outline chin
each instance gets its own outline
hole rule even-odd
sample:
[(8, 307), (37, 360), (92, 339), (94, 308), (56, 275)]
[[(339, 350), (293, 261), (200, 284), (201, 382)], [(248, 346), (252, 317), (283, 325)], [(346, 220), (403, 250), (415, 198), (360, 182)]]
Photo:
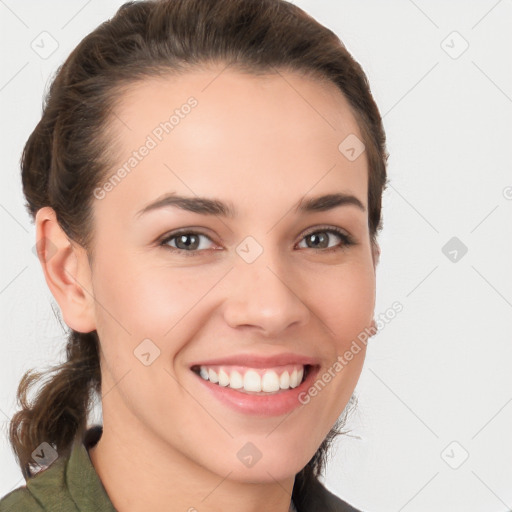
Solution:
[(221, 474), (225, 475), (231, 471), (228, 478), (233, 481), (258, 484), (266, 484), (291, 479), (305, 467), (313, 455), (301, 458), (297, 461), (297, 449), (295, 448), (288, 454), (277, 455), (275, 451), (270, 457), (265, 457), (263, 453), (260, 459), (252, 462), (248, 461), (246, 465), (242, 462), (230, 467), (228, 466), (222, 469)]

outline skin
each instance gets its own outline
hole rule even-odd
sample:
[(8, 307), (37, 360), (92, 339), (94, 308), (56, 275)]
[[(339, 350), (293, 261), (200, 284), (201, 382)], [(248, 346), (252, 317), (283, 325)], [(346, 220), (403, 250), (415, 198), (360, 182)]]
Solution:
[[(42, 264), (48, 286), (59, 304), (66, 324), (82, 333), (97, 330), (101, 345), (103, 437), (88, 454), (114, 506), (120, 511), (183, 510), (255, 512), (261, 510), (288, 511), (295, 476), (309, 461), (345, 407), (359, 379), (365, 356), (365, 346), (310, 403), (282, 416), (249, 416), (232, 410), (211, 397), (188, 367), (192, 362), (241, 353), (271, 355), (288, 352), (317, 357), (324, 372), (372, 322), (375, 302), (375, 270), (380, 249), (370, 245), (367, 208), (367, 154), (349, 162), (337, 147), (351, 132), (363, 139), (345, 98), (332, 83), (324, 83), (289, 72), (256, 77), (231, 70), (204, 67), (175, 78), (149, 78), (124, 92), (111, 127), (118, 167), (122, 165), (161, 121), (193, 95), (199, 103), (104, 199), (94, 199), (94, 260), (90, 267), (85, 250), (64, 236), (51, 207), (40, 209), (36, 217), (37, 237), (51, 239), (54, 255)], [(197, 214), (169, 206), (136, 219), (139, 210), (166, 192), (210, 197), (232, 202), (239, 214), (234, 218)], [(352, 193), (364, 204), (366, 212), (347, 204), (325, 212), (298, 214), (292, 208), (301, 198), (336, 192)], [(196, 256), (175, 252), (154, 242), (178, 228), (194, 228), (203, 234)], [(250, 265), (236, 253), (237, 244), (250, 235), (263, 247), (263, 253)], [(147, 337), (160, 349), (160, 355), (147, 367), (134, 354), (135, 348)], [(236, 453), (250, 440), (263, 455), (250, 469), (239, 461)], [(317, 227), (337, 250), (315, 249), (306, 235)], [(324, 225), (342, 228), (357, 242), (346, 248), (336, 234), (325, 233)], [(176, 238), (166, 246), (178, 247)]]

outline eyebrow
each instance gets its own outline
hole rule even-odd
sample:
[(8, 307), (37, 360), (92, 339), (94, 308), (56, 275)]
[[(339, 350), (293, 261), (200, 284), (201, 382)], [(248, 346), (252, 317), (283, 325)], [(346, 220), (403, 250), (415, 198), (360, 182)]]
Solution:
[[(225, 217), (234, 218), (237, 214), (236, 209), (231, 202), (223, 202), (217, 199), (212, 199), (204, 197), (190, 197), (178, 195), (174, 193), (169, 193), (159, 198), (138, 211), (135, 216), (139, 217), (158, 209), (170, 207), (176, 207), (183, 210), (204, 215), (218, 215)], [(342, 206), (354, 206), (366, 213), (366, 209), (362, 202), (354, 195), (346, 193), (333, 193), (300, 200), (295, 206), (295, 213), (303, 213), (324, 212)]]

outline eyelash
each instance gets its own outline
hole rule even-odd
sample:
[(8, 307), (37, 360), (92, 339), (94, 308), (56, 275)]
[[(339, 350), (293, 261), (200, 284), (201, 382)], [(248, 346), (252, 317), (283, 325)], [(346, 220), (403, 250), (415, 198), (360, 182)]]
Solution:
[[(342, 241), (342, 245), (322, 249), (306, 248), (315, 251), (331, 253), (340, 250), (344, 250), (351, 246), (357, 245), (352, 236), (348, 235), (339, 228), (329, 227), (319, 227), (303, 235), (301, 241), (305, 238), (311, 235), (323, 232), (334, 234), (338, 236)], [(209, 236), (203, 233), (191, 230), (184, 229), (172, 233), (164, 238), (159, 243), (160, 246), (174, 253), (184, 253), (187, 257), (200, 255), (204, 250), (197, 250), (189, 251), (169, 246), (167, 243), (181, 235), (201, 235), (211, 240)]]

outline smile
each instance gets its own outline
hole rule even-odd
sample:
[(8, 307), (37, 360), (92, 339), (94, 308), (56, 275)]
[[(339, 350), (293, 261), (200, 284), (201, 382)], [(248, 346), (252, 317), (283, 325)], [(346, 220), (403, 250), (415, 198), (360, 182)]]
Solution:
[(277, 393), (281, 391), (295, 388), (301, 384), (306, 377), (311, 365), (291, 364), (289, 365), (265, 369), (228, 365), (193, 366), (192, 370), (205, 380), (223, 387), (228, 387), (244, 393), (261, 394)]
[(287, 414), (304, 405), (299, 398), (313, 383), (320, 370), (320, 365), (302, 364), (296, 363), (277, 367), (263, 368), (244, 366), (224, 365), (195, 365), (190, 368), (197, 377), (196, 381), (199, 385), (198, 393), (203, 394), (207, 404), (211, 397), (222, 405), (238, 413), (268, 417), (272, 417)]

